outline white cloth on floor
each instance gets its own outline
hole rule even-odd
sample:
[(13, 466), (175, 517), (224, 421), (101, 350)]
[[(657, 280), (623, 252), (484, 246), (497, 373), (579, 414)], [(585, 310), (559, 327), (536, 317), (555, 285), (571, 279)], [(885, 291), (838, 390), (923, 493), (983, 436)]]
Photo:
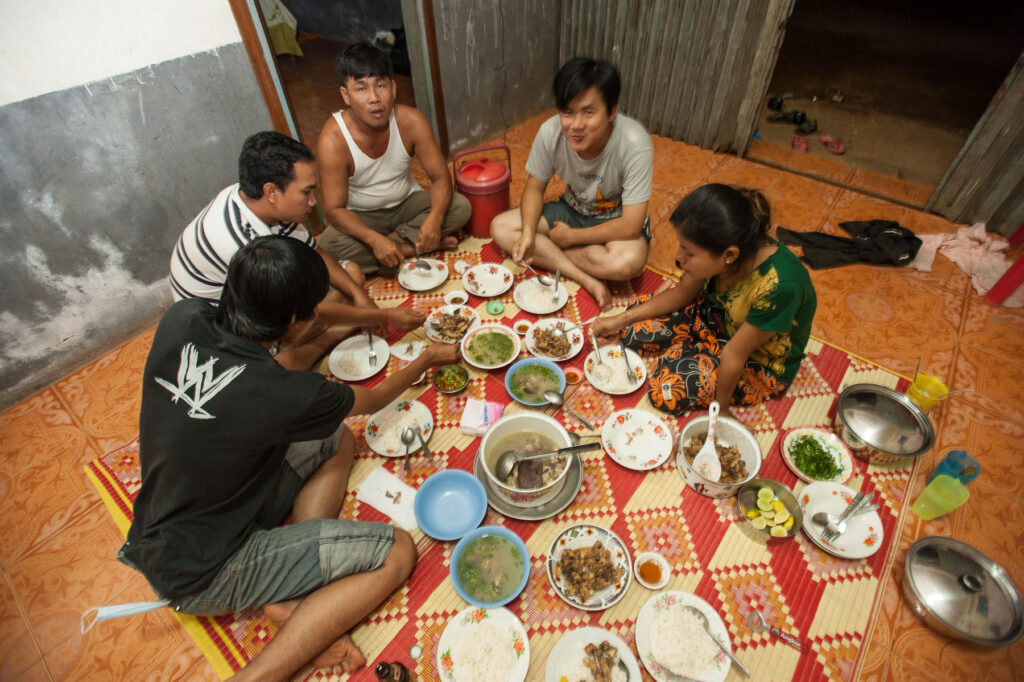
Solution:
[(414, 511), (414, 501), (416, 490), (400, 480), (381, 466), (371, 472), (359, 486), (356, 495), (357, 499), (371, 506), (395, 521), (399, 526), (408, 531), (417, 528)]

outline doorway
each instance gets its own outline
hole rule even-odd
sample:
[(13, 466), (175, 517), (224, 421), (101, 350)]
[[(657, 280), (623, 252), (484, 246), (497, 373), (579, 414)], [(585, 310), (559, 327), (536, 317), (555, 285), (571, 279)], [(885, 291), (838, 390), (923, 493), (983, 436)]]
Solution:
[[(920, 191), (892, 198), (923, 206), (958, 154), (1020, 54), (1024, 41), (1024, 6), (1014, 3), (964, 3), (960, 0), (937, 0), (927, 3), (885, 0), (862, 0), (856, 3), (837, 3), (830, 0), (796, 0), (768, 91), (781, 99), (781, 110), (764, 103), (748, 158), (791, 167), (805, 173), (835, 180), (869, 192), (892, 183), (871, 183), (877, 175), (899, 178)], [(826, 164), (801, 160), (803, 154), (832, 160), (831, 167), (853, 169), (848, 173), (831, 173)], [(817, 127), (813, 132), (797, 128), (794, 112), (801, 112)], [(821, 140), (822, 134), (842, 141), (830, 151)], [(807, 143), (806, 151), (799, 150), (801, 140)]]

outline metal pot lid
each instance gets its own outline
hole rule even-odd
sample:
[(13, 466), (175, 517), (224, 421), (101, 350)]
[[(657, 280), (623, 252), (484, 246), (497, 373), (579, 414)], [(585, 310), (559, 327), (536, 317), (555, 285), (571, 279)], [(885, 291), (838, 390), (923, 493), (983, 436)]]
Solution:
[(872, 384), (855, 384), (843, 390), (837, 401), (837, 414), (844, 425), (857, 439), (886, 454), (908, 457), (913, 457), (928, 451), (934, 443), (934, 428), (926, 414), (904, 394), (883, 386)]
[(923, 606), (934, 616), (951, 629), (967, 639), (991, 646), (1005, 646), (1019, 639), (1024, 631), (1024, 616), (1020, 594), (1012, 580), (1000, 566), (976, 549), (960, 541), (947, 537), (935, 536), (919, 539), (907, 551), (905, 566), (905, 578)]

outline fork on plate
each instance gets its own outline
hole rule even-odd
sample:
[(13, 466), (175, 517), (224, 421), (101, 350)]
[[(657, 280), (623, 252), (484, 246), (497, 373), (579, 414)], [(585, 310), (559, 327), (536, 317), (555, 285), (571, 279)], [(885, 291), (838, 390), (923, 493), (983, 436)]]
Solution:
[(370, 367), (376, 367), (377, 355), (373, 348), (373, 340), (372, 328), (367, 327), (368, 341), (368, 359)]
[(627, 370), (627, 376), (628, 380), (631, 385), (636, 384), (637, 379), (631, 366), (629, 360), (627, 349), (623, 342), (620, 340), (620, 345)]
[(834, 524), (830, 522), (822, 532), (821, 538), (831, 544), (845, 532), (847, 520), (861, 507), (863, 503), (868, 502), (873, 496), (873, 492), (870, 496), (862, 492), (858, 492)]

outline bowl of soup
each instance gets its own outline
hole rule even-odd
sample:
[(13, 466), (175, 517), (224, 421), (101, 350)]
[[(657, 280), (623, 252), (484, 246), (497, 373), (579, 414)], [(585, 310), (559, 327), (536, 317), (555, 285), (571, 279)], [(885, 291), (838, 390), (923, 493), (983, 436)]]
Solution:
[(470, 604), (483, 608), (499, 607), (515, 599), (524, 589), (529, 576), (530, 555), (522, 539), (515, 533), (507, 528), (498, 526), (481, 526), (469, 532), (455, 545), (450, 562), (450, 576), (457, 593)]
[(468, 363), (478, 368), (487, 370), (499, 368), (509, 364), (519, 355), (521, 345), (519, 336), (510, 328), (503, 325), (493, 324), (479, 326), (462, 337), (461, 346), (462, 355)]
[(548, 401), (543, 396), (544, 391), (553, 390), (562, 394), (566, 385), (566, 378), (560, 367), (554, 362), (538, 358), (525, 358), (518, 361), (511, 366), (505, 376), (505, 386), (509, 396), (518, 402), (530, 406), (547, 405)]
[(522, 454), (534, 454), (570, 446), (572, 442), (567, 431), (559, 422), (546, 414), (524, 411), (501, 416), (484, 434), (477, 454), (491, 489), (500, 499), (512, 506), (523, 508), (540, 506), (556, 497), (565, 485), (574, 454), (519, 462), (507, 480), (499, 480), (494, 470), (495, 463), (502, 453), (512, 450)]

